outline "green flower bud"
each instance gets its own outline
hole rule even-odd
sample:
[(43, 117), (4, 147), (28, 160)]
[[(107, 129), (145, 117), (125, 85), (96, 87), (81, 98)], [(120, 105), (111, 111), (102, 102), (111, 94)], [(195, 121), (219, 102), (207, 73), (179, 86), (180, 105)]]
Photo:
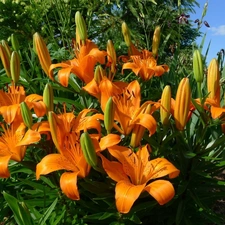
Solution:
[(110, 134), (111, 129), (113, 128), (114, 122), (115, 109), (115, 105), (112, 99), (112, 97), (110, 97), (107, 102), (106, 105), (104, 115), (104, 124), (108, 134), (109, 132)]
[(50, 83), (47, 83), (45, 86), (43, 93), (43, 101), (45, 104), (47, 108), (47, 114), (49, 111), (53, 111), (53, 91), (52, 87)]
[(94, 168), (97, 168), (98, 162), (97, 157), (93, 143), (90, 136), (89, 136), (88, 132), (83, 132), (80, 138), (80, 140), (81, 148), (83, 152), (85, 158), (88, 164)]
[(85, 42), (87, 38), (87, 32), (86, 25), (84, 19), (79, 11), (77, 11), (75, 15), (75, 21), (78, 33), (79, 33), (79, 36), (82, 41)]
[(20, 103), (21, 112), (24, 124), (25, 124), (30, 130), (33, 124), (32, 116), (31, 112), (29, 108), (25, 102), (21, 102), (23, 103)]
[(10, 65), (11, 77), (15, 84), (18, 82), (20, 75), (20, 58), (19, 54), (15, 51), (13, 51), (11, 57), (10, 61)]
[(12, 46), (14, 51), (19, 51), (19, 43), (17, 38), (15, 34), (12, 34), (11, 36), (11, 40)]
[(1, 43), (2, 45), (5, 49), (9, 59), (10, 59), (12, 52), (7, 42), (8, 41), (2, 40)]
[(199, 50), (195, 50), (193, 54), (193, 67), (194, 77), (196, 81), (197, 82), (201, 82), (199, 83), (203, 82), (203, 66), (201, 54)]
[(205, 17), (205, 16), (207, 12), (208, 7), (208, 3), (205, 3), (204, 6), (202, 14), (202, 18)]
[(101, 81), (105, 75), (105, 71), (103, 69), (101, 65), (97, 65), (95, 69), (94, 76), (94, 78), (97, 84), (99, 85)]
[(3, 46), (3, 45), (0, 44), (0, 57), (4, 68), (8, 77), (11, 77), (10, 68), (10, 59), (6, 50)]

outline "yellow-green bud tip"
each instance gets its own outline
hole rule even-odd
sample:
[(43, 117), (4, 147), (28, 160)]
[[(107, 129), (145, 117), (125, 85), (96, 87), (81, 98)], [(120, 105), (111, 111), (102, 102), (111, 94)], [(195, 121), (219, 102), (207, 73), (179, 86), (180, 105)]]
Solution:
[(86, 25), (84, 19), (79, 11), (77, 11), (75, 15), (75, 21), (77, 29), (77, 31), (79, 34), (80, 39), (84, 42), (85, 40), (86, 42), (87, 36), (87, 30)]
[(54, 99), (52, 87), (50, 83), (47, 83), (45, 86), (43, 93), (43, 101), (45, 104), (47, 108), (47, 114), (49, 111), (53, 111), (53, 97)]
[(196, 81), (197, 82), (202, 83), (203, 81), (203, 66), (201, 54), (199, 50), (197, 49), (196, 49), (193, 54), (193, 67), (194, 77)]
[(13, 51), (11, 57), (10, 61), (10, 65), (11, 77), (15, 84), (18, 82), (20, 75), (20, 58), (19, 54), (15, 51)]
[(12, 34), (11, 36), (11, 40), (12, 46), (14, 51), (19, 51), (19, 43), (17, 38), (15, 34)]
[(106, 129), (109, 134), (112, 128), (113, 128), (114, 122), (115, 108), (115, 104), (112, 99), (112, 97), (110, 97), (107, 102), (106, 105), (104, 115), (104, 124)]
[(31, 112), (29, 108), (25, 102), (21, 102), (23, 103), (20, 103), (21, 112), (24, 124), (25, 124), (30, 130), (33, 124), (32, 117), (32, 116)]
[(84, 155), (85, 159), (89, 165), (93, 167), (94, 168), (96, 168), (98, 163), (97, 157), (93, 143), (89, 134), (87, 133), (89, 132), (85, 132), (81, 134), (80, 140), (81, 148)]

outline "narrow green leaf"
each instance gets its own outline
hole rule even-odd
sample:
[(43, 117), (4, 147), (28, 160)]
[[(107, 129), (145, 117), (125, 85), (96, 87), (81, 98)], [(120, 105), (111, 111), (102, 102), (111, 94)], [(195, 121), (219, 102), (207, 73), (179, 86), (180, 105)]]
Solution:
[(56, 205), (58, 201), (58, 199), (57, 197), (54, 201), (46, 211), (42, 217), (40, 219), (39, 223), (37, 224), (41, 225), (45, 225), (46, 220), (48, 219), (52, 212), (55, 208)]
[(181, 199), (179, 203), (176, 215), (176, 225), (179, 225), (182, 221), (185, 209), (185, 205), (184, 200)]
[(15, 219), (18, 225), (32, 225), (33, 223), (33, 221), (29, 212), (28, 209), (26, 209), (20, 205), (19, 201), (14, 197), (12, 195), (8, 194), (5, 192), (3, 192), (3, 195), (5, 199), (9, 205), (9, 206), (13, 212)]
[(61, 220), (63, 218), (66, 211), (65, 209), (64, 209), (59, 216), (57, 216), (56, 220), (52, 223), (50, 224), (53, 225), (57, 225)]

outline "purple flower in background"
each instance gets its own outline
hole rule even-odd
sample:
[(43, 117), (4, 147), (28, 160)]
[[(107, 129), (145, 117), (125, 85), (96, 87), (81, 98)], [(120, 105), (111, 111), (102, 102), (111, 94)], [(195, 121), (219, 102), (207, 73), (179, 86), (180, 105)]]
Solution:
[(181, 15), (176, 18), (178, 20), (179, 24), (188, 24), (188, 19), (190, 16), (191, 15), (187, 15), (183, 13)]

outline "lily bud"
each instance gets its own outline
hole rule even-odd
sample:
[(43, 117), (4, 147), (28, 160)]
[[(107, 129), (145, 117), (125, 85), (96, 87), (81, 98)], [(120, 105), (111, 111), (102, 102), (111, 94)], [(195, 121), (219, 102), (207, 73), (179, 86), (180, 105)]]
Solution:
[(158, 55), (158, 51), (160, 40), (160, 36), (161, 30), (160, 26), (157, 26), (155, 29), (153, 37), (152, 48), (152, 50), (153, 56), (157, 56)]
[(11, 36), (11, 40), (12, 46), (14, 51), (19, 51), (19, 43), (17, 38), (15, 34), (12, 34)]
[(114, 122), (115, 108), (115, 104), (112, 99), (112, 97), (110, 97), (107, 102), (105, 107), (104, 118), (104, 124), (108, 134), (109, 132), (110, 134), (111, 129), (113, 128)]
[(11, 56), (10, 63), (10, 68), (12, 80), (13, 80), (15, 84), (18, 82), (20, 75), (20, 58), (19, 54), (15, 51), (13, 51)]
[(84, 155), (85, 159), (89, 165), (93, 167), (94, 168), (96, 168), (98, 164), (97, 156), (95, 150), (94, 145), (88, 132), (83, 132), (80, 138), (80, 140), (81, 148)]
[(94, 75), (94, 79), (98, 85), (99, 85), (101, 81), (105, 75), (105, 71), (103, 69), (101, 65), (97, 65), (95, 69)]
[(162, 94), (161, 99), (160, 114), (160, 118), (163, 125), (164, 125), (168, 124), (171, 108), (171, 88), (168, 84), (167, 86), (165, 86), (163, 91)]
[[(132, 131), (131, 139), (130, 143), (130, 147), (131, 146), (134, 148), (138, 146), (140, 146), (141, 139), (143, 138), (144, 133), (146, 129), (146, 128), (140, 125), (135, 125)], [(151, 105), (149, 104), (143, 111), (143, 113), (150, 114), (151, 110)]]
[(127, 46), (130, 47), (131, 47), (132, 43), (129, 29), (126, 23), (124, 21), (122, 24), (122, 31), (124, 38), (124, 40)]
[(112, 41), (110, 40), (108, 40), (107, 45), (108, 63), (109, 61), (110, 63), (111, 71), (114, 75), (116, 72), (116, 60), (117, 62), (116, 52)]
[(11, 77), (10, 68), (10, 59), (7, 52), (5, 48), (0, 44), (0, 57), (4, 68), (8, 77)]
[(75, 15), (75, 21), (77, 29), (79, 36), (83, 43), (84, 42), (85, 42), (87, 38), (87, 30), (86, 25), (84, 19), (79, 11), (77, 11)]
[(41, 66), (47, 76), (49, 76), (53, 81), (53, 72), (49, 73), (49, 69), (51, 64), (51, 60), (49, 52), (45, 43), (42, 37), (36, 32), (33, 36), (34, 46), (34, 50), (38, 56)]
[(50, 128), (52, 139), (55, 145), (59, 152), (61, 152), (61, 149), (58, 141), (57, 132), (57, 125), (55, 115), (53, 111), (49, 111), (48, 114), (48, 120)]
[(12, 51), (11, 50), (7, 42), (8, 41), (2, 40), (1, 43), (2, 45), (5, 49), (9, 59), (10, 59)]
[(202, 14), (202, 18), (205, 17), (205, 16), (207, 12), (208, 7), (208, 3), (205, 3), (204, 6)]
[(30, 130), (33, 124), (32, 116), (31, 112), (29, 108), (25, 102), (21, 102), (23, 103), (20, 103), (21, 112), (24, 124), (25, 124)]
[(183, 78), (179, 84), (176, 96), (175, 103), (174, 116), (176, 128), (181, 131), (182, 130), (183, 130), (187, 122), (188, 118), (189, 110), (190, 110), (191, 92), (190, 88), (189, 79), (187, 78)]
[(81, 49), (79, 48), (83, 45), (82, 44), (79, 34), (77, 26), (76, 29), (76, 43), (75, 48), (79, 47), (77, 48)]
[(53, 91), (52, 87), (50, 83), (47, 83), (45, 86), (43, 93), (43, 101), (46, 106), (47, 110), (47, 114), (49, 111), (53, 111)]
[(196, 81), (197, 82), (202, 83), (203, 81), (203, 66), (201, 54), (199, 50), (198, 49), (194, 51), (193, 56), (193, 67), (194, 77)]
[(215, 58), (211, 60), (208, 67), (207, 80), (207, 89), (209, 94), (208, 97), (212, 99), (215, 99), (219, 104), (220, 100), (220, 83), (219, 85), (220, 77), (219, 66), (218, 62)]

